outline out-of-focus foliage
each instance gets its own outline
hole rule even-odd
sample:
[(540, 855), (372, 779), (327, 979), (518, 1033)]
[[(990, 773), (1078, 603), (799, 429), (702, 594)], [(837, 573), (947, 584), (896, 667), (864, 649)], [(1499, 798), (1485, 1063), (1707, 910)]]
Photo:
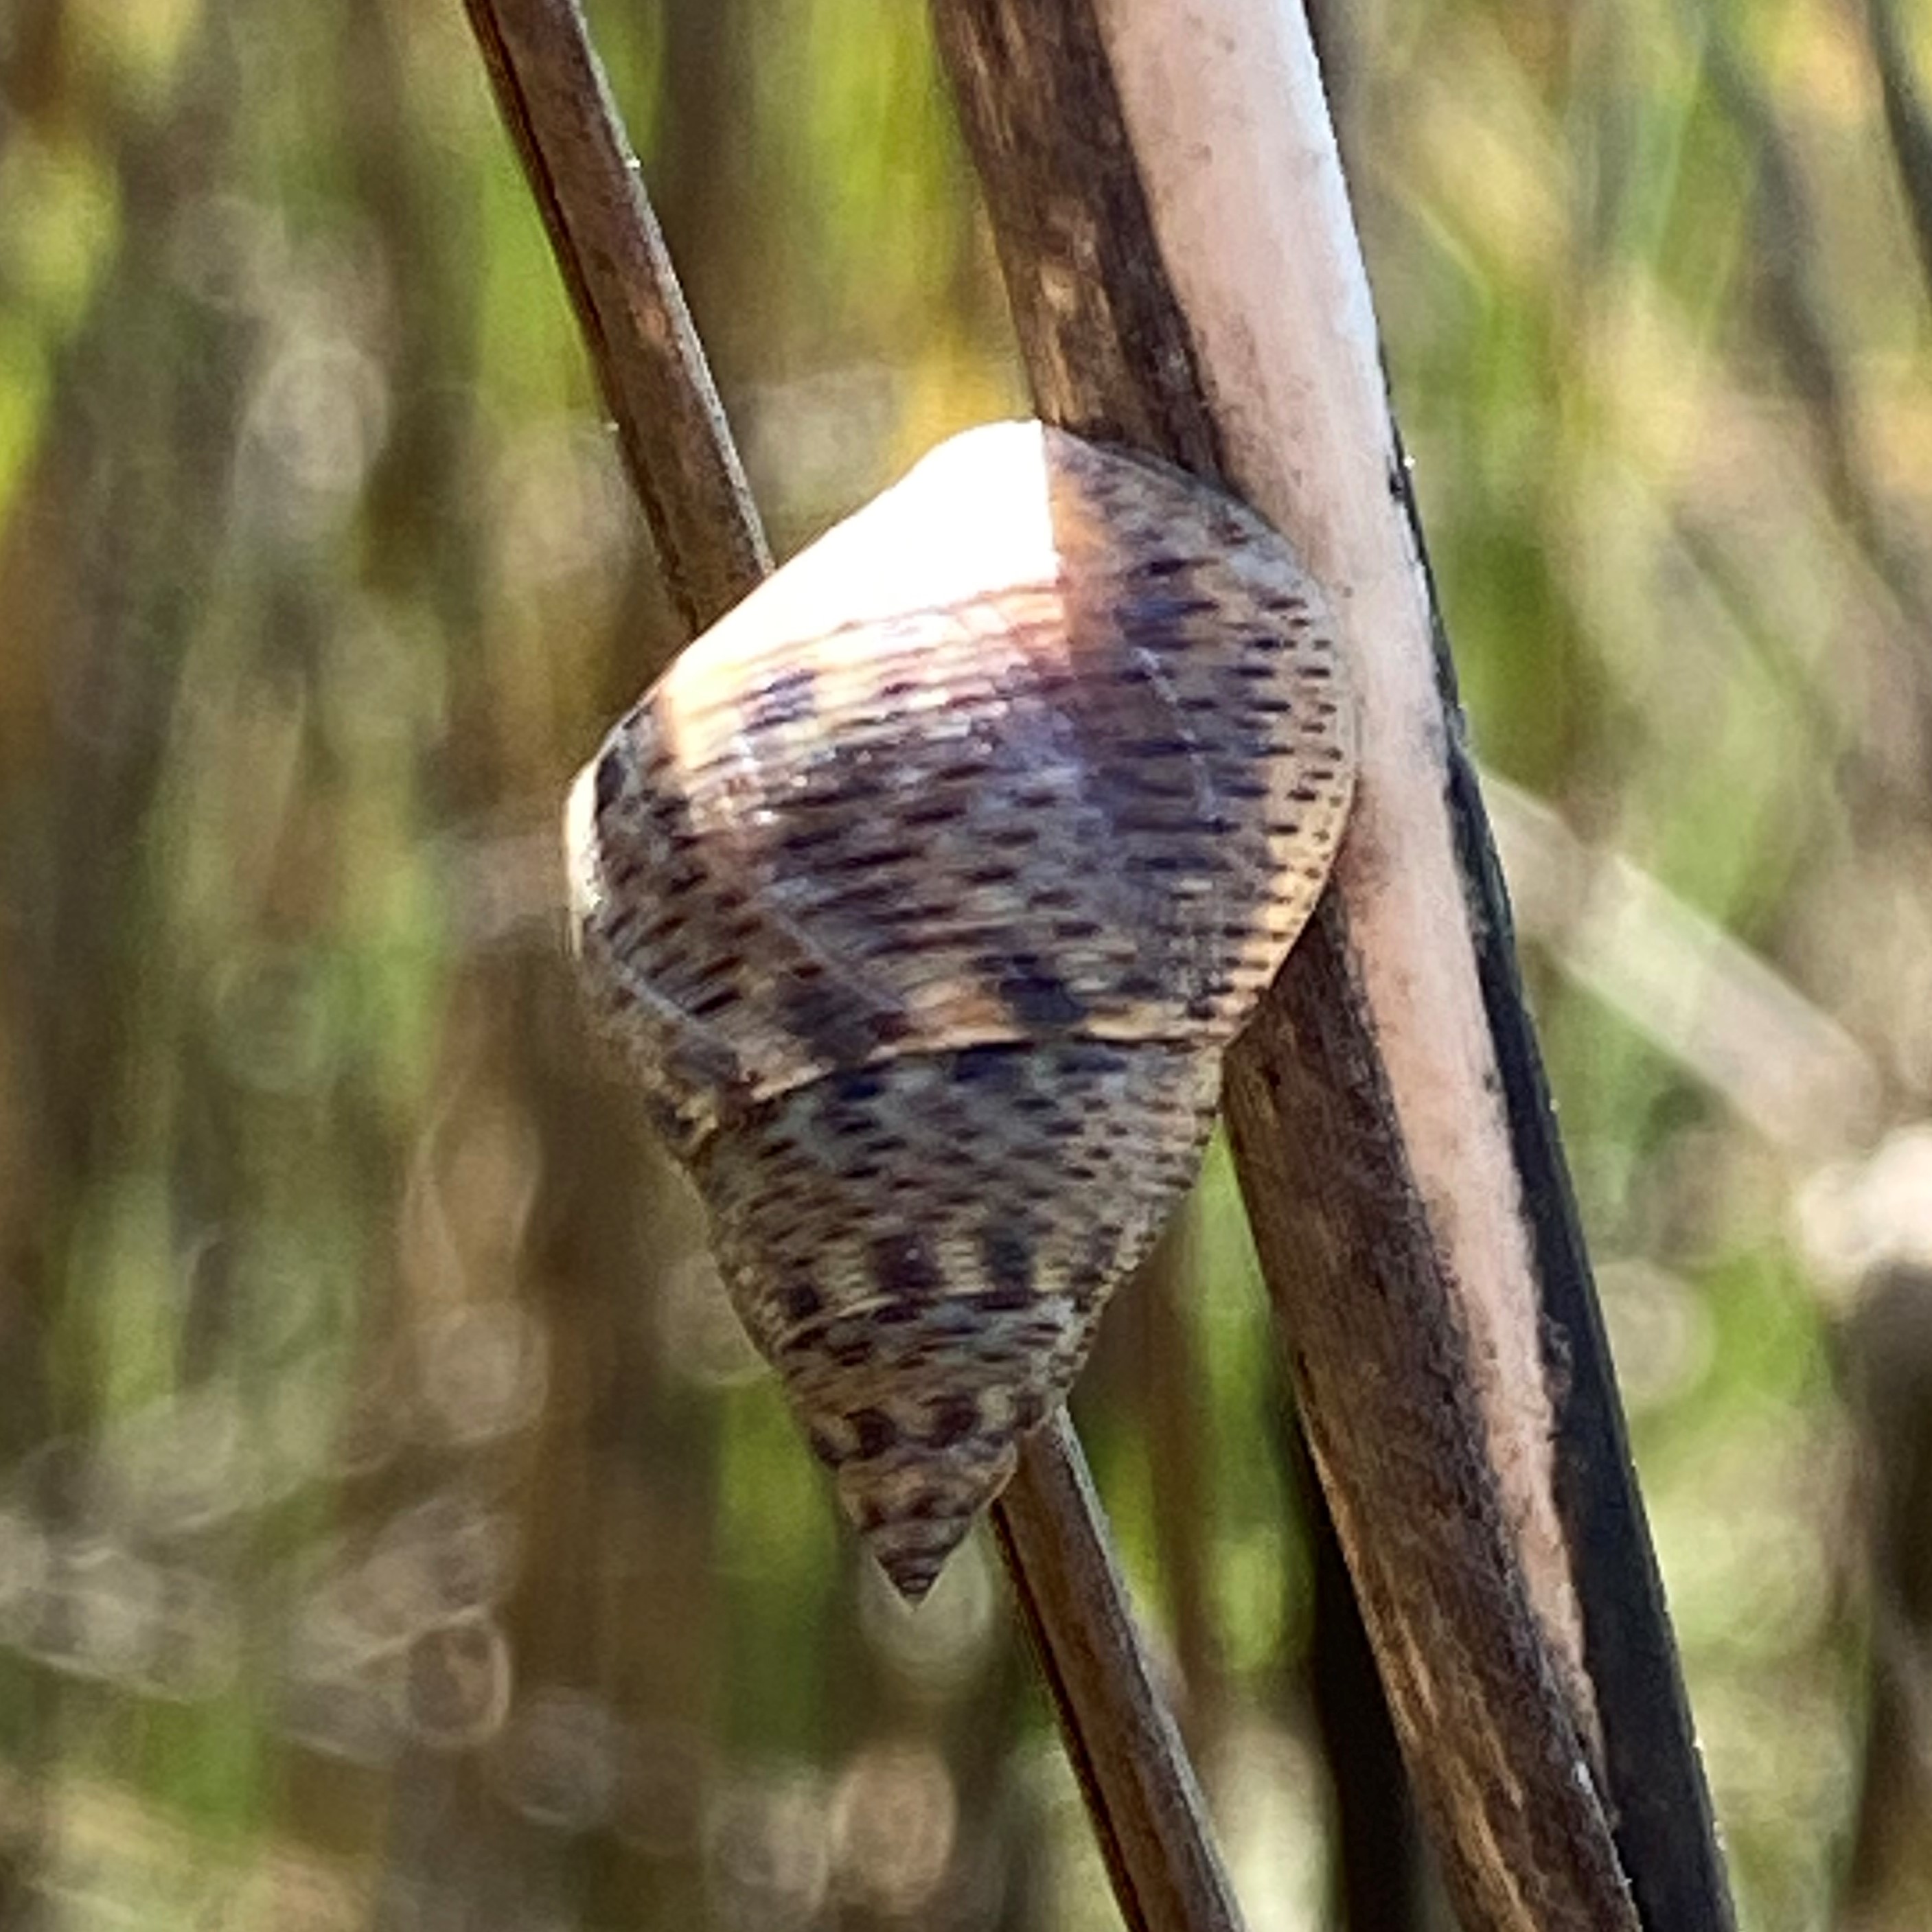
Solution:
[[(1105, 1926), (1112, 1911), (987, 1550), (970, 1549), (916, 1618), (865, 1573), (724, 1304), (693, 1208), (586, 1048), (558, 952), (554, 823), (569, 772), (674, 642), (530, 206), (453, 0), (11, 0), (0, 38), (0, 1924), (40, 1926)], [(1390, 0), (1322, 21), (1390, 359), (1477, 742), (1488, 762), (1546, 1044), (1599, 1265), (1651, 1510), (1748, 1927), (1918, 1927), (1932, 1916), (1932, 169), (1924, 21), (1888, 0), (1598, 7)], [(949, 428), (1020, 406), (997, 283), (918, 8), (679, 0), (592, 16), (770, 520), (789, 548)], [(1233, 1188), (1217, 1156), (1174, 1251), (1114, 1316), (1079, 1404), (1130, 1568), (1170, 1641), (1177, 1686), (1257, 1928), (1321, 1923), (1326, 1786), (1306, 1691), (1312, 1592), (1274, 1365)]]

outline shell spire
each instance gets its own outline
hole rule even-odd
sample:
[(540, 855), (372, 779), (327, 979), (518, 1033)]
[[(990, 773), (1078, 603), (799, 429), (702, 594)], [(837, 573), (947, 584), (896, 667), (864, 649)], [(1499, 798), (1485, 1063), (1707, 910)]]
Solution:
[(1247, 508), (1166, 465), (1030, 423), (967, 432), (787, 565), (687, 650), (616, 727), (576, 782), (567, 817), (574, 943), (590, 998), (710, 1209), (715, 1249), (736, 1310), (836, 1483), (841, 1503), (901, 1593), (915, 1601), (1013, 1469), (1021, 1438), (1065, 1396), (1109, 1293), (1139, 1262), (1192, 1179), (1214, 1114), (1221, 1054), (1274, 975), (1318, 897), (1340, 839), (1354, 773), (1353, 713), (1324, 604), (1286, 542)]

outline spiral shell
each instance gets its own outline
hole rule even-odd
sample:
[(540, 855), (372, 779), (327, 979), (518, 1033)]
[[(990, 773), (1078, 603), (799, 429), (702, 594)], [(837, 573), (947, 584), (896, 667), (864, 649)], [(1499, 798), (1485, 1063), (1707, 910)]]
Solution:
[(1220, 1057), (1279, 968), (1324, 884), (1346, 816), (1354, 771), (1353, 712), (1322, 600), (1282, 539), (1244, 506), (1168, 466), (1034, 424), (1003, 424), (960, 435), (784, 567), (691, 646), (615, 728), (576, 783), (567, 814), (575, 942), (590, 996), (710, 1209), (716, 1255), (740, 1318), (782, 1384), (850, 1516), (901, 1592), (916, 1600), (1014, 1467), (1018, 1438), (1065, 1395), (1109, 1292), (1140, 1261), (1193, 1178), (1217, 1099)]

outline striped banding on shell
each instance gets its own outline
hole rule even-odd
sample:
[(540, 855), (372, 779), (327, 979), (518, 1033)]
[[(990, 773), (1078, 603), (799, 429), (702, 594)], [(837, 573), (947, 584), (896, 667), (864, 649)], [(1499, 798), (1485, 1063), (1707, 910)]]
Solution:
[(575, 784), (567, 815), (574, 945), (592, 1004), (710, 1209), (716, 1252), (740, 1317), (782, 1383), (848, 1513), (901, 1592), (915, 1600), (1013, 1469), (1019, 1438), (1065, 1396), (1110, 1292), (1138, 1264), (1194, 1176), (1216, 1104), (1220, 1058), (1280, 966), (1326, 880), (1346, 818), (1354, 770), (1353, 710), (1324, 603), (1285, 542), (1246, 506), (1166, 465), (1032, 422), (964, 434), (787, 565), (688, 648), (616, 728)]

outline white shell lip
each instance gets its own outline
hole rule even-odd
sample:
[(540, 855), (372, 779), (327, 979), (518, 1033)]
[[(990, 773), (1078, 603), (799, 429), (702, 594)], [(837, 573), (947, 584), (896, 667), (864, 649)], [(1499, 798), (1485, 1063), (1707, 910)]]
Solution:
[(606, 894), (597, 851), (596, 775), (606, 750), (602, 747), (580, 770), (572, 785), (565, 812), (564, 840), (568, 881), (568, 940), (573, 954), (580, 949), (583, 927), (602, 909)]
[(1062, 572), (1053, 524), (1046, 428), (1036, 422), (996, 422), (959, 433), (930, 452), (896, 483), (800, 551), (684, 650), (658, 686), (661, 722), (675, 754), (688, 722), (718, 708), (720, 693), (742, 688), (751, 666), (802, 640), (812, 640), (820, 664), (835, 670), (848, 651), (862, 661), (872, 648), (867, 628), (923, 611), (967, 607), (992, 592), (1056, 584)]
[[(739, 686), (749, 664), (802, 639), (814, 640), (823, 661), (836, 664), (842, 635), (862, 656), (867, 625), (939, 606), (963, 605), (991, 590), (1030, 584), (1050, 588), (1060, 573), (1052, 524), (1046, 428), (1036, 419), (986, 423), (958, 433), (932, 450), (893, 484), (788, 560), (682, 652), (653, 688), (662, 730), (690, 763), (707, 734), (719, 729), (718, 694)], [(608, 740), (574, 779), (564, 816), (572, 947), (578, 950), (584, 925), (600, 911), (607, 896), (598, 854), (596, 776)]]

